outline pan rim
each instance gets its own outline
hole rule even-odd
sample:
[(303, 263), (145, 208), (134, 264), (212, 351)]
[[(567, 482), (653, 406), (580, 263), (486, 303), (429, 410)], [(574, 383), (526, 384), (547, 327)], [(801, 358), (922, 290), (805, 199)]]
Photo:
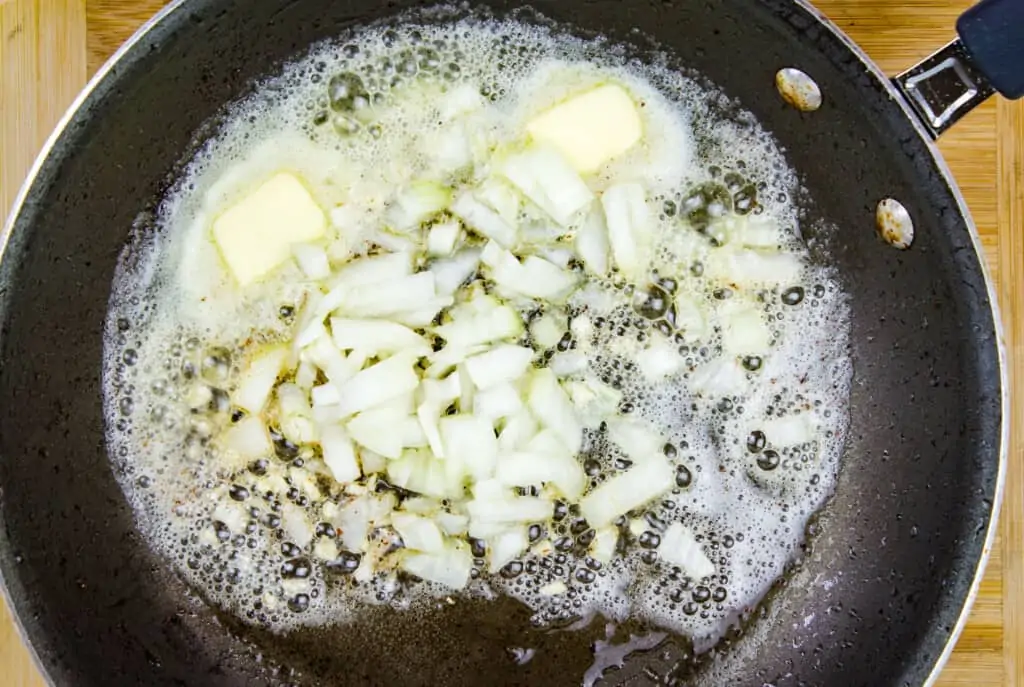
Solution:
[[(925, 145), (939, 174), (951, 193), (966, 227), (985, 283), (996, 339), (1000, 387), (1000, 443), (997, 472), (981, 555), (977, 558), (970, 586), (954, 625), (922, 686), (933, 687), (945, 667), (969, 619), (999, 530), (999, 517), (1002, 509), (1009, 456), (1010, 424), (1010, 386), (1005, 330), (994, 282), (986, 262), (978, 230), (958, 184), (934, 140), (910, 105), (885, 72), (837, 25), (807, 0), (794, 0), (794, 4), (835, 37), (863, 66), (876, 83), (881, 86), (903, 113)], [(172, 0), (137, 29), (94, 74), (59, 119), (31, 165), (0, 230), (0, 263), (6, 254), (16, 223), (40, 174), (67, 128), (115, 68), (158, 24), (186, 4), (189, 0)], [(56, 687), (50, 672), (43, 663), (14, 605), (4, 576), (0, 572), (0, 594), (8, 608), (17, 633), (47, 685)]]

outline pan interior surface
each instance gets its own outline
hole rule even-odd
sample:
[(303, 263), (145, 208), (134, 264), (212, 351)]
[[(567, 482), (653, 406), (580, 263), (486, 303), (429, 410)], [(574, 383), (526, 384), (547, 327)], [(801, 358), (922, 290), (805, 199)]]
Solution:
[[(997, 478), (1001, 418), (998, 350), (986, 288), (969, 231), (929, 149), (856, 56), (810, 16), (787, 3), (644, 5), (626, 11), (616, 2), (597, 2), (578, 8), (556, 3), (537, 4), (543, 16), (630, 43), (644, 56), (648, 36), (734, 97), (780, 139), (807, 190), (805, 229), (834, 222), (841, 234), (806, 237), (837, 265), (852, 301), (855, 381), (846, 463), (835, 498), (815, 526), (810, 555), (774, 593), (760, 620), (711, 659), (687, 660), (684, 647), (665, 646), (608, 677), (612, 683), (654, 674), (732, 684), (913, 684), (926, 678), (960, 612), (984, 541)], [(261, 636), (215, 616), (148, 552), (107, 463), (99, 395), (102, 330), (116, 258), (140, 209), (154, 206), (195, 140), (211, 133), (223, 106), (314, 42), (411, 6), (328, 7), (308, 0), (292, 4), (197, 2), (177, 9), (147, 35), (96, 89), (55, 147), (17, 221), (3, 261), (0, 469), (6, 542), (1, 565), (15, 606), (48, 672), (58, 684), (250, 684), (254, 681), (376, 684), (568, 684), (591, 664), (589, 643), (604, 633), (535, 633), (538, 656), (558, 656), (515, 666), (508, 628), (523, 609), (503, 603), (440, 609), (426, 621), (395, 614), (384, 622), (406, 651), (383, 658), (372, 650), (381, 643), (349, 631)], [(809, 115), (786, 107), (772, 89), (776, 69), (795, 65), (812, 75), (824, 90), (827, 106)], [(875, 237), (874, 206), (883, 197), (899, 198), (916, 219), (917, 239), (911, 251), (897, 252)]]

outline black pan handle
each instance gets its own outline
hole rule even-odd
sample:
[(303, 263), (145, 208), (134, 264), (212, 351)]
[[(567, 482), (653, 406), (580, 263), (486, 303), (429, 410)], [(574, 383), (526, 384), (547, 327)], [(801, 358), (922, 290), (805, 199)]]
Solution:
[(903, 92), (927, 130), (936, 137), (973, 109), (997, 92), (1007, 98), (1014, 99), (1024, 96), (1024, 0), (983, 0), (960, 16), (957, 24), (958, 38), (894, 79), (896, 86)]

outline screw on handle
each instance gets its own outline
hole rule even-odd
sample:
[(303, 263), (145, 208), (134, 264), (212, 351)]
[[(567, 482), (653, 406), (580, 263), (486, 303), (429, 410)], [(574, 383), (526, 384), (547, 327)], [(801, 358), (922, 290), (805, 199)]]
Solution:
[(1015, 99), (1024, 96), (1024, 0), (982, 0), (961, 16), (957, 23), (957, 30), (962, 44), (973, 65), (984, 76), (994, 89), (1006, 98)]

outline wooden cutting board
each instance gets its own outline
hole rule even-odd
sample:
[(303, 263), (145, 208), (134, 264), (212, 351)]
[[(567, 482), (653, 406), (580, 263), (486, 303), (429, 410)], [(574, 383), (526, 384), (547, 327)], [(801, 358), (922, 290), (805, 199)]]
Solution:
[[(944, 687), (1024, 687), (1024, 434), (1024, 268), (1024, 104), (991, 101), (963, 121), (941, 140), (941, 147), (967, 199), (981, 234), (992, 273), (997, 279), (1012, 362), (1013, 387), (1019, 402), (1014, 405), (1011, 459), (999, 537), (969, 624), (939, 682)], [(0, 212), (6, 212), (24, 175), (52, 127), (86, 80), (132, 32), (162, 6), (162, 0), (0, 0)], [(861, 45), (891, 75), (920, 59), (952, 37), (955, 18), (970, 2), (963, 0), (818, 0), (817, 5)], [(0, 604), (0, 687), (36, 687), (44, 685), (6, 612)]]

